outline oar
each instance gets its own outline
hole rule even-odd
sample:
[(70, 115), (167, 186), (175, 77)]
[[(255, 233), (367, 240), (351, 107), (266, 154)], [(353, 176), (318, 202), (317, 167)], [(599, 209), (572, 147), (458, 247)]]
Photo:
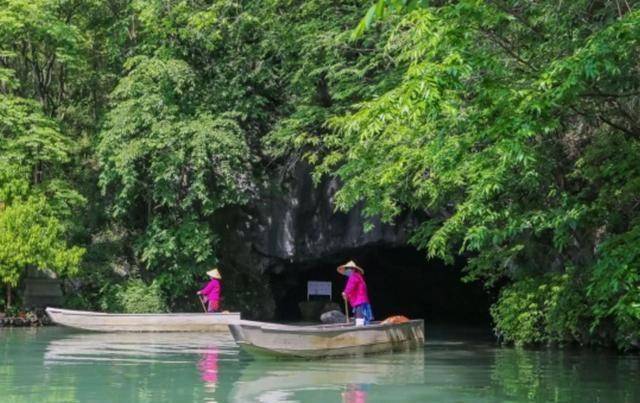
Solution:
[(202, 306), (204, 312), (207, 313), (207, 310), (200, 294), (197, 294), (199, 300)]
[(345, 307), (346, 317), (346, 321), (348, 324), (349, 320), (349, 316), (348, 303), (347, 299), (344, 299)]

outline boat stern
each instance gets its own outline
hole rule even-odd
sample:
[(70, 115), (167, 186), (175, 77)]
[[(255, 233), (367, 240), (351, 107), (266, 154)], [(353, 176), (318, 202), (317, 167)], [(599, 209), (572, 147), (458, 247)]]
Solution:
[(242, 343), (246, 343), (246, 338), (243, 331), (242, 326), (238, 324), (229, 324), (228, 326), (230, 332), (236, 343), (240, 344)]

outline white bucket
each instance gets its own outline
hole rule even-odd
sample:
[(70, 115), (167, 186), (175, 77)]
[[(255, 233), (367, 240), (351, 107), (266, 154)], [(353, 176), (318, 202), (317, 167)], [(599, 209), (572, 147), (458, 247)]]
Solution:
[(364, 326), (364, 318), (356, 318), (355, 321), (355, 325), (358, 326)]

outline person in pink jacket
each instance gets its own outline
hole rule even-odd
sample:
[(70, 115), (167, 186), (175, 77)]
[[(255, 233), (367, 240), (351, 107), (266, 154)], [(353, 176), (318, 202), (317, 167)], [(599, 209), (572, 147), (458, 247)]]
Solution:
[(204, 288), (198, 291), (197, 294), (204, 296), (205, 302), (208, 302), (207, 311), (210, 312), (215, 312), (219, 311), (220, 307), (221, 281), (221, 276), (218, 269), (216, 268), (207, 272), (207, 274), (211, 279)]
[(351, 305), (355, 318), (363, 318), (366, 325), (373, 320), (373, 315), (368, 295), (367, 286), (363, 276), (364, 270), (358, 266), (354, 261), (349, 261), (349, 262), (338, 267), (337, 271), (341, 274), (348, 276), (348, 280), (344, 290), (342, 293), (343, 298)]

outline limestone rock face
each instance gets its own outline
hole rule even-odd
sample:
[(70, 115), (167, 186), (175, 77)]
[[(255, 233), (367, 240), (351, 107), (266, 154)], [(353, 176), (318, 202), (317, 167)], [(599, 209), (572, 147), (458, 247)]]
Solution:
[[(358, 207), (347, 213), (336, 212), (333, 200), (340, 183), (335, 179), (326, 179), (315, 186), (311, 177), (312, 168), (307, 163), (298, 163), (285, 178), (275, 177), (267, 179), (262, 183), (256, 197), (245, 206), (229, 208), (219, 213), (215, 220), (216, 232), (221, 236), (217, 253), (221, 259), (220, 266), (232, 276), (224, 279), (235, 283), (235, 289), (244, 286), (252, 288), (265, 281), (265, 274), (301, 269), (307, 265), (317, 263), (327, 259), (336, 260), (348, 255), (349, 251), (374, 245), (392, 247), (406, 244), (408, 235), (416, 220), (409, 213), (392, 225), (382, 223), (378, 220), (372, 220), (373, 229), (365, 233), (364, 227), (365, 221)], [(273, 305), (271, 292), (265, 283), (259, 293), (262, 300), (261, 307), (252, 309), (264, 311), (258, 317), (269, 317)]]
[(385, 224), (376, 219), (372, 220), (373, 229), (365, 233), (364, 227), (365, 221), (358, 207), (347, 213), (336, 212), (332, 201), (339, 186), (337, 179), (328, 179), (315, 186), (310, 175), (311, 167), (304, 163), (299, 163), (293, 170), (290, 176), (282, 181), (275, 178), (261, 185), (266, 189), (257, 193), (261, 195), (245, 206), (228, 209), (218, 216), (218, 233), (222, 234), (219, 253), (224, 263), (261, 272), (273, 271), (277, 273), (282, 270), (285, 264), (308, 262), (370, 245), (398, 246), (406, 244), (409, 232), (415, 221), (414, 217), (408, 214), (393, 225)]

